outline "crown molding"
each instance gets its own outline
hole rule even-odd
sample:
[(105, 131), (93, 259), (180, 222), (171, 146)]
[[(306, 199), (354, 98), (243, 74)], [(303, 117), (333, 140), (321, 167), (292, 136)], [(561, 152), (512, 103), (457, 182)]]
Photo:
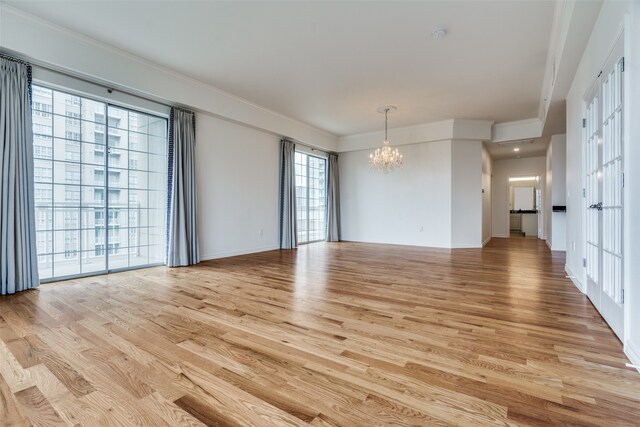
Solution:
[[(392, 128), (388, 130), (390, 145), (397, 146), (439, 141), (446, 140), (469, 140), (486, 141), (491, 139), (491, 127), (494, 122), (481, 120), (451, 119), (447, 120), (397, 128)], [(380, 145), (384, 139), (384, 130), (345, 136), (339, 138), (338, 147), (338, 152), (344, 152), (371, 149)]]

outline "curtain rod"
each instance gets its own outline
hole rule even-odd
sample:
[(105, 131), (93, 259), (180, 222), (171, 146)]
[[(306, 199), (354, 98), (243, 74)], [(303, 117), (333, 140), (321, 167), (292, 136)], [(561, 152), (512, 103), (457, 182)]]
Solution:
[(181, 107), (167, 103), (166, 101), (162, 101), (157, 98), (142, 95), (133, 91), (125, 90), (99, 82), (95, 80), (77, 75), (73, 73), (63, 71), (36, 63), (33, 66), (44, 69), (51, 72), (76, 79), (105, 89), (110, 94), (114, 92), (117, 92), (157, 104), (168, 107), (175, 107), (177, 108), (186, 109), (185, 107)]
[(170, 104), (163, 100), (139, 94), (133, 91), (125, 90), (101, 82), (96, 80), (85, 77), (80, 74), (62, 70), (56, 67), (51, 66), (41, 61), (30, 61), (26, 59), (22, 59), (21, 55), (0, 52), (0, 57), (1, 57), (28, 65), (46, 70), (54, 73), (69, 77), (106, 89), (108, 93), (113, 93), (115, 91), (141, 99), (168, 107), (187, 108), (176, 105)]
[(299, 141), (295, 141), (293, 142), (297, 145), (301, 145), (311, 150), (312, 151), (317, 151), (325, 154), (328, 155), (332, 154), (337, 155), (337, 153), (333, 151), (326, 150), (318, 148), (302, 143), (298, 142)]
[[(25, 59), (21, 59), (21, 54), (4, 53), (0, 50), (0, 57), (15, 61), (27, 65), (44, 69), (54, 73), (73, 78), (106, 89), (109, 94), (115, 91), (141, 99), (171, 108), (174, 107), (189, 111), (198, 112), (191, 107), (171, 104), (166, 101), (155, 99), (152, 97), (141, 95), (132, 91), (122, 90), (91, 79), (78, 74), (66, 71), (50, 66), (43, 62), (39, 61), (29, 61)], [(303, 143), (294, 139), (291, 139), (294, 143), (302, 145), (314, 151), (320, 151), (327, 154), (335, 154), (335, 152), (320, 149)], [(214, 113), (207, 113), (225, 120), (230, 120)], [(289, 139), (289, 138), (281, 136), (281, 139)]]
[[(133, 92), (114, 88), (72, 73), (59, 70), (37, 62), (31, 64), (31, 65), (62, 75), (73, 78), (104, 88), (111, 94), (115, 89), (115, 91), (168, 107), (175, 108), (190, 112), (198, 112), (214, 116), (214, 117), (247, 126), (247, 125), (216, 114), (211, 112), (205, 112), (186, 106), (176, 105), (157, 100), (151, 97), (143, 96)], [(290, 139), (295, 143), (303, 146), (314, 151), (319, 151), (328, 154), (336, 154), (335, 152), (317, 148), (294, 139), (280, 136), (281, 139)], [(258, 129), (264, 132), (264, 130), (257, 128)], [(4, 55), (0, 51), (0, 55)]]
[(6, 59), (11, 61), (19, 63), (23, 65), (31, 66), (31, 64), (29, 62), (4, 53), (0, 52), (0, 58)]
[(281, 140), (287, 140), (292, 142), (296, 145), (300, 145), (312, 151), (318, 151), (324, 153), (328, 155), (333, 154), (337, 155), (338, 153), (334, 151), (327, 150), (315, 147), (299, 141), (293, 138), (283, 137), (281, 137)]

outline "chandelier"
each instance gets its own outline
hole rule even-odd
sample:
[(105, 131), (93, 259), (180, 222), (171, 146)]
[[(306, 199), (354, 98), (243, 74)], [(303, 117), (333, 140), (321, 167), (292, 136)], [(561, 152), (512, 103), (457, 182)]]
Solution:
[(392, 150), (389, 144), (388, 135), (388, 127), (387, 123), (388, 119), (388, 112), (397, 110), (396, 106), (386, 106), (378, 108), (378, 113), (385, 113), (385, 139), (382, 147), (375, 150), (370, 156), (369, 162), (372, 168), (376, 170), (381, 170), (386, 173), (396, 168), (400, 168), (403, 163), (403, 156), (400, 154), (398, 149)]

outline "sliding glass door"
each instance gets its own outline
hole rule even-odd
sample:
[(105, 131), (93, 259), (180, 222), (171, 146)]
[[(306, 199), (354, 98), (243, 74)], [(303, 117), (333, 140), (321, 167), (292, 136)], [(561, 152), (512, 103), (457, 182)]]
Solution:
[(326, 159), (306, 154), (307, 153), (296, 152), (295, 157), (296, 192), (297, 225), (298, 239), (298, 243), (308, 243), (325, 240), (326, 226)]
[(166, 207), (166, 171), (167, 119), (48, 88), (33, 85), (34, 164), (37, 246), (40, 276), (45, 280), (161, 263), (164, 259), (164, 246)]

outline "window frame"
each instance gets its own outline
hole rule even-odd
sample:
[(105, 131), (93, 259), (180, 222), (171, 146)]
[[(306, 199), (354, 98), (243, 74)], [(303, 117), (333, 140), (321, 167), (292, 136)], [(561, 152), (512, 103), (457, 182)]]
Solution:
[[(135, 107), (129, 104), (117, 102), (68, 87), (35, 79), (32, 86), (52, 92), (52, 102), (54, 91), (71, 96), (78, 101), (71, 103), (66, 99), (65, 105), (80, 106), (83, 100), (104, 104), (105, 121), (101, 124), (105, 133), (109, 127), (109, 107), (126, 111), (128, 115), (132, 113), (165, 120), (164, 133), (165, 154), (159, 154), (149, 147), (150, 135), (157, 139), (163, 138), (149, 133), (143, 134), (134, 130), (120, 129), (117, 124), (114, 129), (148, 136), (146, 151), (129, 150), (128, 146), (120, 149), (126, 151), (129, 159), (129, 151), (148, 155), (147, 166), (144, 170), (130, 168), (128, 159), (124, 167), (115, 167), (117, 171), (125, 171), (125, 176), (120, 178), (126, 181), (126, 188), (114, 187), (109, 184), (109, 161), (112, 154), (106, 155), (112, 147), (107, 136), (102, 144), (89, 141), (83, 141), (84, 135), (81, 127), (78, 133), (79, 139), (69, 139), (65, 137), (56, 137), (54, 118), (60, 116), (65, 123), (65, 127), (69, 125), (69, 119), (82, 123), (82, 111), (75, 117), (55, 113), (53, 103), (50, 110), (33, 108), (32, 115), (42, 117), (41, 113), (48, 113), (44, 118), (51, 117), (51, 135), (42, 134), (41, 139), (47, 138), (51, 140), (52, 153), (51, 158), (36, 158), (34, 152), (34, 159), (41, 160), (51, 163), (52, 167), (45, 178), (51, 175), (50, 182), (39, 184), (50, 186), (52, 194), (50, 206), (51, 212), (51, 225), (47, 225), (45, 229), (39, 229), (47, 247), (47, 253), (38, 254), (39, 261), (43, 257), (51, 261), (51, 276), (40, 280), (41, 284), (83, 277), (102, 275), (117, 272), (165, 265), (163, 261), (137, 265), (131, 263), (131, 248), (127, 244), (125, 248), (118, 242), (109, 242), (109, 224), (103, 224), (100, 228), (95, 225), (91, 228), (82, 226), (60, 229), (56, 228), (56, 211), (63, 212), (55, 200), (55, 187), (72, 187), (80, 192), (79, 208), (73, 205), (70, 209), (77, 209), (78, 221), (81, 221), (83, 210), (91, 211), (91, 207), (83, 205), (85, 196), (84, 188), (101, 189), (104, 194), (102, 207), (95, 207), (94, 212), (103, 210), (103, 221), (112, 213), (118, 213), (120, 209), (128, 209), (130, 193), (129, 173), (133, 171), (156, 175), (166, 175), (166, 171), (162, 173), (150, 170), (150, 156), (164, 157), (166, 163), (169, 138), (169, 115), (158, 111)], [(80, 269), (80, 273), (56, 276), (54, 264), (59, 257), (74, 252), (79, 257), (78, 262), (82, 266), (82, 257), (85, 253), (95, 255), (99, 244), (102, 248), (100, 252), (104, 258), (104, 269), (84, 272)], [(53, 164), (74, 164), (79, 166), (80, 184), (68, 184), (65, 180), (57, 183), (53, 168)], [(55, 159), (55, 141), (77, 142), (81, 147), (80, 158), (76, 160)], [(77, 232), (78, 245), (75, 251), (57, 251), (55, 246), (56, 234), (65, 231)], [(82, 145), (98, 146), (104, 147), (104, 163), (99, 165), (83, 160), (82, 151)], [(102, 185), (86, 185), (82, 182), (84, 173), (83, 166), (92, 166), (102, 169), (104, 180)], [(148, 217), (145, 226), (140, 226), (141, 222), (138, 218), (136, 227), (132, 228), (128, 222), (130, 215), (127, 210), (127, 227), (119, 227), (129, 236), (133, 228), (137, 230), (137, 238), (140, 239), (140, 229), (149, 234), (153, 229), (166, 227), (166, 217), (158, 226), (150, 224)], [(83, 230), (102, 230), (104, 238), (91, 249), (82, 250)], [(126, 190), (124, 203), (127, 208), (117, 207), (109, 213), (109, 193), (114, 190)], [(127, 257), (127, 267), (110, 268), (109, 257), (117, 246)], [(166, 206), (153, 207), (149, 206), (150, 179), (148, 175), (146, 187), (132, 190), (147, 192), (147, 207), (137, 209), (146, 211), (149, 215), (154, 211), (166, 211)], [(157, 244), (148, 243), (140, 246), (148, 249)], [(86, 122), (98, 124), (91, 120), (83, 120)], [(165, 242), (160, 242), (160, 246), (166, 247)], [(147, 254), (147, 262), (152, 258)], [(161, 201), (167, 197), (160, 197)], [(92, 198), (90, 204), (96, 199)], [(165, 231), (161, 230), (164, 236)]]
[[(296, 150), (294, 154), (299, 154), (308, 158), (305, 165), (306, 193), (306, 240), (302, 241), (300, 238), (300, 231), (297, 229), (297, 236), (298, 244), (301, 245), (326, 241), (326, 237), (327, 217), (326, 213), (327, 205), (327, 170), (328, 162), (327, 157), (315, 155), (301, 150)], [(309, 158), (312, 158), (322, 160), (324, 167), (325, 180), (324, 191), (324, 225), (322, 233), (322, 238), (314, 240), (310, 240), (311, 231), (310, 226), (311, 219), (310, 218), (310, 194), (310, 163)], [(294, 175), (298, 178), (297, 170), (294, 170)], [(296, 184), (296, 198), (298, 198), (297, 186)], [(296, 203), (296, 215), (299, 209)], [(297, 167), (298, 163), (294, 162), (294, 166)], [(296, 222), (300, 220), (296, 217)]]

